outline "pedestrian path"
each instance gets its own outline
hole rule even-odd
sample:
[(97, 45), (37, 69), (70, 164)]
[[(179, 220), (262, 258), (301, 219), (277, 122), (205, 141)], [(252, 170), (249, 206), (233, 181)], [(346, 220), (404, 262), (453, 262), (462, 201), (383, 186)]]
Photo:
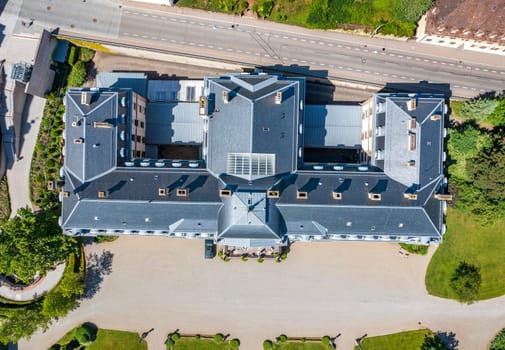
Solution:
[(48, 271), (46, 275), (40, 278), (38, 281), (31, 285), (24, 287), (19, 287), (5, 280), (5, 278), (0, 278), (0, 296), (7, 299), (15, 301), (29, 301), (34, 300), (45, 294), (56, 286), (62, 277), (66, 264), (66, 263), (59, 264), (54, 270)]

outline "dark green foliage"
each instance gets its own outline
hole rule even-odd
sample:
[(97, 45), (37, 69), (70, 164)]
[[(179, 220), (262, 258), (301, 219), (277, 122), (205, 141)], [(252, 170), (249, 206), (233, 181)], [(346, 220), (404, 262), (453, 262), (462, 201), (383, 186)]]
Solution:
[(461, 262), (454, 272), (450, 281), (450, 285), (456, 294), (459, 301), (466, 303), (471, 303), (476, 300), (480, 289), (481, 284), (481, 280), (480, 269), (474, 265), (465, 262)]
[(283, 334), (279, 336), (277, 340), (282, 343), (287, 341), (287, 336)]
[(333, 25), (330, 21), (330, 0), (312, 0), (310, 6), (309, 13), (307, 19), (307, 26), (314, 28), (329, 28)]
[(68, 76), (67, 81), (67, 85), (71, 87), (77, 87), (81, 86), (84, 82), (86, 78), (86, 67), (85, 63), (81, 61), (77, 61), (73, 66)]
[(263, 349), (266, 350), (271, 350), (273, 346), (273, 344), (271, 340), (265, 340), (263, 343)]
[(11, 213), (10, 204), (10, 200), (6, 176), (4, 176), (0, 181), (0, 225), (8, 219)]
[(234, 350), (238, 349), (240, 345), (240, 343), (239, 339), (232, 339), (229, 344), (231, 349)]
[(89, 48), (85, 47), (80, 47), (79, 58), (79, 60), (86, 63), (92, 60), (93, 57), (95, 53), (95, 51)]
[(484, 121), (488, 115), (492, 113), (498, 103), (498, 101), (494, 99), (485, 98), (476, 98), (478, 99), (467, 100), (463, 105), (461, 109), (458, 113), (459, 117), (465, 120), (474, 120), (478, 122)]
[(249, 6), (246, 0), (219, 0), (218, 2), (218, 6), (219, 10), (226, 12), (238, 14), (243, 14), (243, 13)]
[(72, 45), (70, 48), (68, 59), (68, 64), (72, 66), (74, 65), (78, 57), (79, 53), (79, 48), (77, 47)]
[(505, 126), (505, 95), (501, 95), (498, 99), (498, 102), (493, 111), (493, 112), (488, 115), (486, 119), (487, 121), (495, 126)]
[(80, 343), (78, 344), (84, 345), (88, 344), (94, 341), (96, 337), (96, 332), (92, 329), (89, 327), (85, 325), (81, 325), (80, 327), (75, 330), (75, 339)]
[(426, 334), (422, 345), (421, 346), (421, 350), (448, 350), (444, 343), (435, 335), (433, 334)]
[(59, 262), (63, 262), (70, 252), (76, 251), (77, 243), (73, 238), (63, 235), (58, 224), (58, 213), (52, 212), (41, 212), (35, 215), (30, 209), (19, 209), (16, 216), (5, 223), (1, 226), (2, 232), (0, 235), (0, 271), (8, 275), (16, 275), (20, 282), (31, 283), (36, 271), (44, 272)]
[(330, 343), (330, 337), (328, 336), (323, 336), (321, 340), (322, 344), (327, 345), (331, 344)]
[(169, 347), (173, 347), (175, 344), (175, 342), (171, 339), (170, 338), (165, 341), (165, 345), (167, 345)]
[(404, 243), (399, 243), (400, 246), (408, 252), (412, 254), (426, 255), (428, 251), (429, 246), (427, 245), (408, 244)]
[(22, 308), (11, 309), (7, 316), (4, 312), (5, 310), (0, 309), (0, 313), (4, 314), (7, 318), (2, 318), (2, 322), (0, 322), (0, 342), (5, 343), (11, 342), (15, 343), (20, 339), (24, 337), (30, 337), (38, 328), (47, 329), (50, 321), (40, 313), (40, 303), (36, 303)]
[(266, 0), (268, 1), (261, 1), (257, 3), (253, 6), (253, 10), (260, 16), (262, 17), (266, 17), (270, 16), (274, 6), (274, 1)]
[(174, 333), (170, 336), (170, 340), (171, 339), (175, 342), (180, 339), (180, 334), (176, 332)]
[(216, 344), (220, 344), (222, 343), (224, 338), (223, 334), (219, 333), (215, 335), (214, 334), (213, 340)]
[(433, 0), (418, 0), (414, 1), (408, 0), (398, 0), (392, 2), (393, 8), (393, 14), (394, 12), (396, 17), (395, 19), (406, 22), (415, 22), (425, 13), (427, 9), (431, 7)]
[(505, 350), (505, 329), (502, 329), (495, 337), (492, 342), (490, 346), (490, 350)]

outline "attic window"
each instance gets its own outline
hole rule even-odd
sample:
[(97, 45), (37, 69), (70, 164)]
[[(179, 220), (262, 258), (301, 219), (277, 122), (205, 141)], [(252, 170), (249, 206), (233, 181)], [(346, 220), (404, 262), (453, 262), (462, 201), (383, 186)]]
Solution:
[(220, 192), (220, 196), (223, 197), (231, 197), (232, 195), (232, 190), (228, 189), (221, 189)]
[(414, 193), (404, 193), (404, 198), (408, 199), (409, 200), (417, 200), (418, 195)]
[(280, 192), (276, 190), (270, 190), (268, 191), (267, 192), (267, 198), (279, 198), (280, 196)]
[(158, 191), (158, 195), (161, 196), (166, 196), (167, 194), (166, 188), (159, 188)]
[(338, 192), (332, 192), (332, 195), (333, 199), (340, 200), (342, 199), (342, 193)]
[(176, 195), (179, 197), (187, 197), (188, 195), (188, 190), (184, 188), (178, 188), (176, 192)]
[(381, 199), (381, 194), (379, 193), (369, 193), (368, 196), (369, 199), (373, 201), (380, 201)]
[(301, 191), (297, 191), (297, 195), (296, 198), (299, 199), (307, 199), (308, 197), (308, 192)]

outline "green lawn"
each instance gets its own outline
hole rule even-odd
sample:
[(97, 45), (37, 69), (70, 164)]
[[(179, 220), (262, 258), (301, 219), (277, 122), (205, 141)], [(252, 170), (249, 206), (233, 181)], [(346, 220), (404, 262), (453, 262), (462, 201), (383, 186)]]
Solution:
[[(424, 340), (426, 334), (430, 334), (432, 332), (428, 329), (408, 331), (397, 333), (380, 336), (370, 337), (365, 338), (361, 343), (363, 350), (390, 350), (394, 349), (409, 350), (419, 350)], [(355, 346), (354, 350), (359, 350), (358, 346)]]
[(227, 342), (220, 344), (215, 343), (212, 338), (202, 338), (198, 339), (187, 337), (182, 337), (177, 340), (175, 346), (172, 347), (173, 350), (230, 350), (229, 343)]
[[(95, 341), (84, 349), (89, 350), (114, 350), (118, 349), (125, 350), (147, 350), (147, 343), (143, 339), (139, 345), (140, 336), (136, 333), (123, 331), (103, 329), (99, 329)], [(69, 343), (75, 336), (75, 328), (70, 331), (62, 338), (58, 342), (57, 344), (64, 345)]]
[(454, 209), (449, 208), (447, 218), (447, 232), (444, 236), (444, 240), (432, 258), (428, 267), (426, 275), (426, 286), (429, 293), (436, 296), (455, 299), (456, 296), (449, 285), (450, 277), (461, 260), (480, 267), (482, 282), (478, 300), (493, 298), (505, 294), (505, 255), (503, 251), (505, 244), (505, 219), (490, 226), (481, 226), (470, 216)]
[(318, 342), (300, 342), (286, 341), (288, 342), (278, 344), (278, 345), (277, 349), (282, 350), (328, 350), (328, 346), (323, 345), (320, 341)]

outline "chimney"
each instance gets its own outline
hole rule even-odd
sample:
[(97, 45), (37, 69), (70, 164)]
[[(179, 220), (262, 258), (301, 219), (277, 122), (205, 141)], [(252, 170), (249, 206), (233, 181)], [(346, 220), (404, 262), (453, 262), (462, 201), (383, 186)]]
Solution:
[(279, 198), (280, 196), (280, 192), (277, 190), (268, 190), (267, 193), (267, 198)]
[(297, 191), (297, 195), (296, 198), (299, 199), (307, 199), (308, 197), (308, 192), (302, 191)]
[(380, 201), (381, 199), (381, 194), (379, 193), (368, 193), (368, 198), (373, 201)]
[(176, 196), (179, 197), (188, 197), (188, 190), (185, 188), (178, 188), (176, 191)]
[(275, 97), (275, 104), (281, 104), (283, 95), (282, 91), (277, 91)]
[(228, 91), (224, 90), (222, 92), (223, 103), (227, 104), (228, 102), (229, 104), (229, 96)]
[(416, 98), (411, 98), (407, 103), (407, 107), (408, 111), (412, 111), (416, 109), (417, 105), (417, 101)]
[(220, 197), (231, 197), (232, 195), (232, 190), (230, 189), (224, 188), (226, 189), (221, 189), (220, 192)]
[(417, 200), (418, 195), (414, 193), (404, 193), (404, 198), (408, 199), (409, 200)]
[(81, 104), (85, 105), (89, 105), (91, 101), (91, 93), (86, 91), (82, 91), (81, 94)]

